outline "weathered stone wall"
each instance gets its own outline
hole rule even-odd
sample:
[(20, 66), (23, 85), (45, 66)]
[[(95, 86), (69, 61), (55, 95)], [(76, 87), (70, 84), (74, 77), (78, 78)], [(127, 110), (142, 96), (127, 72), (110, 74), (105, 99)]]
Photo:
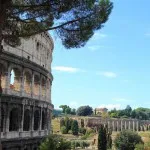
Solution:
[[(4, 44), (2, 53), (0, 56), (0, 72), (2, 72), (2, 79), (1, 77), (3, 91), (1, 103), (2, 108), (1, 111), (2, 117), (1, 126), (2, 130), (1, 133), (2, 145), (4, 150), (36, 150), (41, 140), (51, 132), (51, 115), (53, 108), (51, 100), (51, 87), (53, 79), (51, 72), (51, 63), (52, 57), (53, 43), (51, 37), (47, 33), (43, 33), (43, 34), (35, 36), (29, 39), (23, 39), (21, 46), (16, 48), (12, 48)], [(39, 49), (35, 46), (39, 42)]]
[(79, 117), (78, 121), (79, 125), (81, 125), (81, 121), (85, 120), (84, 121), (85, 128), (86, 127), (94, 127), (92, 128), (100, 126), (100, 124), (102, 124), (106, 125), (114, 131), (130, 130), (137, 131), (143, 131), (150, 130), (150, 120), (146, 120), (130, 119), (109, 119), (111, 118), (104, 119), (100, 117), (93, 117), (89, 118), (81, 119)]
[(28, 39), (22, 39), (21, 41), (21, 45), (15, 48), (11, 47), (7, 45), (3, 44), (4, 46), (4, 50), (11, 53), (30, 60), (50, 71), (51, 71), (51, 67), (52, 57), (53, 45), (53, 41), (51, 37), (50, 37), (48, 33), (41, 33), (41, 34), (34, 36)]

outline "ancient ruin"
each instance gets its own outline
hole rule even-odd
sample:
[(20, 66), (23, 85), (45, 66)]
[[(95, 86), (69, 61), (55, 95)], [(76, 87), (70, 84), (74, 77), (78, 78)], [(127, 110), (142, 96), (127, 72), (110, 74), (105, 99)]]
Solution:
[(94, 117), (91, 117), (83, 119), (78, 119), (78, 122), (81, 127), (82, 122), (84, 122), (84, 126), (87, 127), (96, 128), (100, 126), (100, 124), (103, 124), (108, 126), (108, 128), (109, 128), (113, 131), (131, 130), (134, 131), (143, 131), (150, 130), (150, 120), (146, 120), (130, 119), (122, 119), (108, 118)]
[(29, 39), (22, 39), (20, 46), (14, 48), (7, 45), (3, 42), (3, 48), (2, 52), (0, 56), (0, 71), (2, 74), (1, 79), (3, 92), (1, 102), (1, 137), (3, 150), (36, 150), (41, 140), (51, 132), (51, 113), (53, 109), (53, 106), (51, 102), (51, 88), (53, 77), (51, 73), (51, 67), (53, 47), (54, 45), (52, 39), (48, 33), (43, 33), (38, 35), (34, 36)]

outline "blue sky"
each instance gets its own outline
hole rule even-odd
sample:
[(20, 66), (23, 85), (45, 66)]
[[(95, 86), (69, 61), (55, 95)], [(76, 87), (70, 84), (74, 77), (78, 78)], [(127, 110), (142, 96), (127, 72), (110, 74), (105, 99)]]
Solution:
[(63, 103), (76, 108), (82, 105), (89, 105), (93, 107), (106, 107), (110, 109), (116, 107), (117, 109), (124, 108), (129, 104), (132, 108), (141, 107), (150, 107), (150, 34), (150, 0), (113, 0), (114, 4), (114, 8), (108, 22), (105, 24), (104, 28), (96, 32), (94, 36), (89, 40), (85, 47), (78, 49), (74, 49), (68, 50), (64, 48), (59, 39), (54, 37), (55, 48), (53, 54), (52, 72), (54, 77), (52, 88), (52, 102), (57, 109)]

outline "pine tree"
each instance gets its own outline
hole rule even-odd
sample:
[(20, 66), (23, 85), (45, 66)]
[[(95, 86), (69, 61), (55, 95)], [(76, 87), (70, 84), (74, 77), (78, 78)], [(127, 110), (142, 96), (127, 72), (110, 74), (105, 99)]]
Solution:
[(78, 135), (78, 133), (79, 129), (77, 120), (73, 120), (71, 128), (73, 136), (74, 135)]

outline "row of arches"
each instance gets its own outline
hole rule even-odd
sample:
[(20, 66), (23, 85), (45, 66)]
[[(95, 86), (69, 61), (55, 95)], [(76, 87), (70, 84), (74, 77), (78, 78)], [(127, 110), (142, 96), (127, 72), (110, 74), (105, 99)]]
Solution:
[[(50, 80), (43, 76), (39, 76), (41, 75), (38, 73), (32, 73), (32, 71), (28, 69), (22, 69), (16, 66), (12, 66), (8, 68), (7, 69), (7, 65), (0, 63), (1, 84), (3, 89), (10, 89), (11, 91), (20, 92), (23, 90), (23, 92), (29, 95), (37, 96), (50, 97)], [(8, 77), (8, 82), (7, 80)]]
[[(19, 131), (20, 126), (21, 128), (21, 122), (23, 118), (23, 131), (28, 131), (32, 129), (36, 131), (37, 130), (39, 130), (40, 126), (40, 121), (41, 123), (41, 130), (45, 130), (46, 129), (47, 121), (46, 115), (47, 117), (46, 111), (42, 110), (40, 113), (40, 110), (35, 110), (33, 114), (32, 114), (32, 112), (30, 111), (32, 110), (26, 109), (25, 108), (24, 114), (21, 114), (21, 112), (19, 108), (13, 108), (9, 113), (9, 129), (10, 133), (12, 131)], [(6, 117), (4, 115), (5, 113), (3, 107), (1, 110), (1, 117), (2, 115), (1, 122), (1, 132), (4, 132)], [(33, 128), (32, 125), (32, 116), (33, 115), (33, 121)]]

